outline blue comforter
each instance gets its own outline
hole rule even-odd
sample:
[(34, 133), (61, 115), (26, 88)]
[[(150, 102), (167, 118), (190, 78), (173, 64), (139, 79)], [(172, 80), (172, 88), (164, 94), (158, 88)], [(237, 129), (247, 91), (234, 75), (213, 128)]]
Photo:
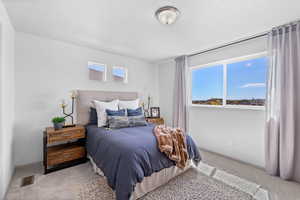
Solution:
[[(143, 178), (149, 176), (153, 173), (175, 165), (167, 156), (159, 151), (157, 142), (153, 132), (154, 124), (150, 124), (147, 126), (129, 128), (125, 128), (112, 130), (108, 130), (104, 128), (99, 128), (95, 125), (89, 125), (86, 127), (87, 131), (87, 148), (88, 154), (92, 157), (96, 164), (103, 172), (107, 179), (109, 185), (116, 193), (117, 200), (128, 200), (134, 190), (136, 183), (141, 182)], [(189, 158), (194, 160), (197, 164), (200, 160), (200, 155), (197, 147), (191, 137), (187, 136), (187, 142)]]

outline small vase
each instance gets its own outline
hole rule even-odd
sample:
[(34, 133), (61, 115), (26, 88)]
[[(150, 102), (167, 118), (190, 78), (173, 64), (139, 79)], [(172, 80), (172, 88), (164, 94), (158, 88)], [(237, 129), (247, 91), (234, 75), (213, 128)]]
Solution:
[(59, 130), (63, 128), (65, 123), (63, 122), (59, 123), (54, 123), (54, 128), (55, 130)]

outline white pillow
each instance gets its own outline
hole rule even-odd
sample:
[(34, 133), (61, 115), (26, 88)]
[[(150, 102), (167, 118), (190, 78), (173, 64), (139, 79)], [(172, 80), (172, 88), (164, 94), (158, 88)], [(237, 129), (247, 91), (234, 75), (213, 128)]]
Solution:
[(102, 127), (107, 125), (107, 118), (106, 109), (117, 111), (118, 110), (118, 106), (119, 100), (114, 100), (110, 102), (104, 102), (95, 100), (92, 102), (96, 105), (95, 106), (97, 113), (98, 123), (98, 127)]
[(135, 109), (139, 108), (139, 99), (135, 99), (137, 100), (127, 101), (121, 101), (120, 99), (119, 104), (119, 109)]

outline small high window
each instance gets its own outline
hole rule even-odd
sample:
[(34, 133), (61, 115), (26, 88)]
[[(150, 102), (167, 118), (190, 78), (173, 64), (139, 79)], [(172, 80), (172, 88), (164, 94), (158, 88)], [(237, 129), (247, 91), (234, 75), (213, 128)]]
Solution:
[(91, 80), (106, 81), (107, 71), (107, 66), (104, 64), (97, 63), (95, 62), (90, 62), (89, 60), (88, 64), (89, 74), (89, 79)]
[(128, 82), (128, 72), (126, 68), (124, 67), (114, 66), (112, 70), (112, 72), (113, 80), (116, 81), (126, 83)]

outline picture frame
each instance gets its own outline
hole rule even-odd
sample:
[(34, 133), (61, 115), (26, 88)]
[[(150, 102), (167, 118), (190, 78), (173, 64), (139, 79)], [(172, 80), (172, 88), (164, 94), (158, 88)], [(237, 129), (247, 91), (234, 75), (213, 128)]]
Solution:
[(151, 118), (160, 118), (160, 108), (158, 107), (151, 107), (150, 110)]

